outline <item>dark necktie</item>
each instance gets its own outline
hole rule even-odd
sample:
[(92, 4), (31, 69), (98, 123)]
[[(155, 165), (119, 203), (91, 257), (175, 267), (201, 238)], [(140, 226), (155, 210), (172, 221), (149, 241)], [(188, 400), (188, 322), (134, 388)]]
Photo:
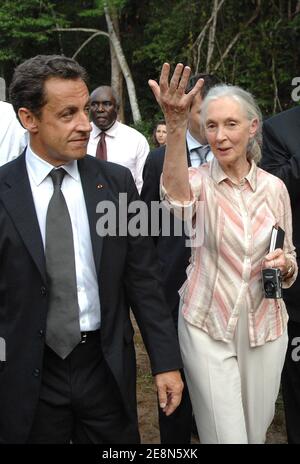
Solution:
[(207, 156), (210, 150), (210, 148), (207, 144), (206, 146), (200, 146), (191, 150), (191, 152), (193, 152), (197, 153), (198, 157), (199, 157), (200, 163), (199, 165), (201, 165), (207, 162)]
[(46, 343), (63, 359), (67, 357), (75, 347), (81, 340), (79, 320), (79, 308), (77, 294), (77, 289), (73, 237), (71, 220), (65, 199), (61, 189), (62, 182), (66, 171), (62, 169), (53, 169), (50, 173), (53, 183), (54, 191), (49, 203), (46, 219), (46, 231), (45, 248), (46, 266), (49, 288), (49, 304), (47, 318)]
[(101, 132), (99, 141), (98, 142), (96, 152), (96, 158), (104, 160), (107, 160), (107, 151), (106, 142), (105, 140), (106, 134), (105, 132)]

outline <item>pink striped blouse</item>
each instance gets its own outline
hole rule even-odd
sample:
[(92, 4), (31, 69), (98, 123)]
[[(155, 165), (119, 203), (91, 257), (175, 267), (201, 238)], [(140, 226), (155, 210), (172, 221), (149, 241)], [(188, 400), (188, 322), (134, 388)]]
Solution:
[(253, 161), (249, 173), (239, 185), (233, 183), (223, 171), (215, 158), (209, 163), (199, 168), (189, 168), (189, 175), (192, 201), (182, 204), (171, 199), (162, 185), (160, 194), (174, 210), (175, 214), (189, 213), (197, 223), (197, 236), (187, 271), (187, 280), (179, 291), (183, 304), (182, 309), (184, 317), (188, 322), (207, 332), (214, 339), (229, 342), (233, 337), (240, 312), (246, 310), (248, 314), (249, 340), (252, 347), (258, 346), (279, 337), (286, 327), (288, 317), (284, 301), (264, 298), (261, 275), (262, 260), (268, 252), (272, 227), (278, 223), (285, 231), (284, 252), (295, 266), (295, 273), (291, 278), (283, 282), (283, 287), (290, 287), (295, 280), (298, 272), (294, 246), (292, 242), (292, 222), (289, 195), (283, 182), (278, 178), (257, 167)]

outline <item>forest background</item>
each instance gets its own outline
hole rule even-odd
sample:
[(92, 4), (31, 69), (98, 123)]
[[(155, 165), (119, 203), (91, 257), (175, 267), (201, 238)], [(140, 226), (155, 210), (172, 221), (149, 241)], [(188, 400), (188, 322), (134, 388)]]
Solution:
[(63, 54), (74, 58), (87, 69), (90, 79), (90, 91), (102, 84), (111, 84), (119, 94), (121, 100), (120, 119), (130, 125), (134, 125), (148, 137), (155, 121), (161, 118), (161, 114), (147, 83), (149, 78), (158, 79), (162, 63), (168, 61), (174, 66), (178, 61), (190, 66), (193, 72), (215, 72), (223, 81), (241, 86), (255, 95), (265, 117), (299, 104), (300, 94), (300, 0), (63, 0), (0, 0), (0, 75), (5, 79), (8, 88), (15, 65), (36, 54)]
[[(90, 79), (90, 91), (102, 84), (112, 85), (121, 98), (120, 119), (142, 131), (149, 139), (154, 124), (162, 116), (147, 83), (149, 78), (158, 79), (163, 62), (170, 62), (173, 67), (179, 61), (191, 67), (193, 73), (202, 72), (215, 73), (225, 82), (242, 86), (254, 94), (265, 117), (300, 104), (300, 0), (48, 0), (0, 0), (0, 77), (4, 78), (8, 89), (15, 66), (24, 60), (37, 54), (62, 54), (74, 58), (87, 69)], [(136, 342), (138, 361), (138, 395), (140, 427), (143, 443), (158, 443), (158, 432), (156, 398), (148, 360), (139, 333), (137, 329)], [(282, 402), (279, 395), (275, 418), (268, 434), (268, 443), (286, 443)]]

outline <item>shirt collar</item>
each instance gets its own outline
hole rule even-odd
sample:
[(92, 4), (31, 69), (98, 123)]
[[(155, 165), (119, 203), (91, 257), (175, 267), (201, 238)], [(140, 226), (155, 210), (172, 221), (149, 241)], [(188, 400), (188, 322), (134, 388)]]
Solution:
[[(213, 158), (210, 164), (210, 174), (214, 181), (218, 183), (218, 184), (227, 179), (229, 179), (232, 183), (232, 181), (229, 177), (222, 169), (216, 158)], [(253, 160), (251, 162), (251, 167), (248, 173), (245, 177), (244, 179), (247, 180), (250, 186), (253, 191), (256, 191), (257, 185), (257, 166)]]
[[(38, 187), (42, 183), (49, 174), (54, 167), (54, 166), (49, 163), (41, 158), (41, 157), (34, 153), (29, 144), (26, 150), (26, 165), (29, 172), (34, 182)], [(75, 160), (61, 166), (74, 180), (79, 181), (80, 179), (77, 162), (77, 160)]]
[(190, 153), (191, 151), (192, 150), (196, 148), (203, 147), (205, 147), (209, 145), (204, 145), (202, 144), (192, 136), (189, 130), (187, 130), (186, 137), (188, 148)]
[[(108, 135), (108, 136), (115, 137), (117, 134), (118, 127), (120, 124), (120, 122), (116, 120), (112, 126), (104, 133)], [(91, 122), (92, 128), (91, 137), (95, 139), (100, 135), (102, 131), (92, 122), (92, 124)]]

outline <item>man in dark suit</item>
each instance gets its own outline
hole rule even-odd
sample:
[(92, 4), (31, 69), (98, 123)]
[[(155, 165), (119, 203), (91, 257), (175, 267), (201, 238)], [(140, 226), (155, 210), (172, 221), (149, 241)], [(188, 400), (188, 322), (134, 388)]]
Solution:
[[(296, 107), (272, 117), (263, 123), (263, 145), (261, 167), (282, 179), (285, 183), (289, 192), (291, 202), (293, 222), (293, 242), (296, 248), (298, 267), (300, 255), (300, 200), (300, 107)], [(300, 360), (299, 356), (300, 316), (299, 306), (300, 296), (300, 274), (291, 288), (282, 291), (289, 315), (288, 329), (289, 343), (285, 363), (282, 374), (282, 390), (285, 409), (287, 433), (289, 443), (295, 443), (300, 444)]]
[[(16, 67), (10, 90), (11, 101), (22, 124), (30, 134), (29, 145), (20, 157), (0, 168), (0, 335), (6, 344), (6, 360), (0, 372), (0, 443), (139, 443), (135, 392), (136, 368), (132, 328), (128, 307), (133, 309), (148, 351), (162, 409), (169, 416), (180, 403), (182, 387), (180, 374), (181, 362), (175, 329), (156, 277), (158, 270), (151, 238), (118, 233), (120, 225), (111, 220), (120, 217), (119, 194), (127, 195), (128, 205), (139, 198), (130, 170), (85, 155), (90, 131), (89, 114), (89, 94), (84, 70), (73, 59), (52, 55), (35, 57)], [(104, 205), (113, 211), (107, 235), (101, 222), (105, 211)], [(133, 215), (127, 214), (125, 228)]]
[[(172, 313), (174, 324), (177, 330), (179, 298), (178, 291), (186, 279), (186, 269), (189, 263), (190, 249), (186, 243), (187, 237), (183, 234), (179, 236), (174, 233), (182, 228), (178, 223), (179, 219), (173, 216), (170, 226), (170, 233), (167, 237), (162, 233), (161, 226), (159, 236), (153, 238), (157, 248), (161, 271), (160, 275), (168, 305)], [(201, 103), (210, 88), (220, 82), (216, 76), (208, 74), (198, 74), (191, 77), (186, 92), (189, 92), (200, 78), (204, 79), (204, 83), (199, 94), (195, 96), (190, 110), (187, 137), (187, 147), (188, 165), (197, 167), (212, 158), (212, 154), (205, 138), (201, 123)], [(179, 407), (173, 415), (168, 417), (161, 413), (159, 408), (159, 419), (161, 443), (190, 443), (192, 426), (192, 409), (186, 384), (185, 384), (182, 401)], [(151, 202), (160, 200), (159, 188), (165, 153), (165, 145), (150, 152), (145, 163), (143, 175), (143, 182), (141, 197), (147, 204), (149, 212), (151, 208)]]

